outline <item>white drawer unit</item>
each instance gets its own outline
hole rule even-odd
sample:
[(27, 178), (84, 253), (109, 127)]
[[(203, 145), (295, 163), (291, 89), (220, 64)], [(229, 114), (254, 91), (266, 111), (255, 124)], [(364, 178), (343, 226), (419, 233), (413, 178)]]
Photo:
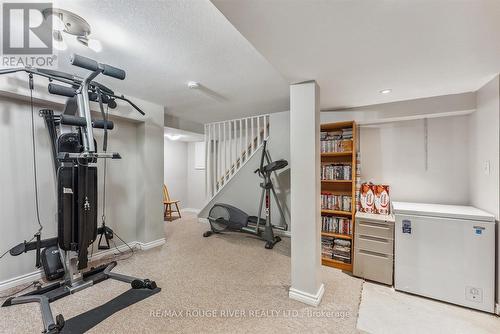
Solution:
[(353, 274), (359, 277), (389, 285), (393, 285), (394, 242), (394, 217), (390, 215), (382, 215), (370, 214), (357, 212), (355, 222), (355, 250)]

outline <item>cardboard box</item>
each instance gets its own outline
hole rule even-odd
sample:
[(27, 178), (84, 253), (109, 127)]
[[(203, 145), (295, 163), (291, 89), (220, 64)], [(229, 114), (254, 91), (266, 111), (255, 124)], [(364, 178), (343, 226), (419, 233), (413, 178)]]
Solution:
[(375, 198), (374, 200), (375, 208), (375, 213), (387, 215), (390, 213), (390, 203), (389, 186), (387, 185), (373, 185)]
[(360, 212), (371, 213), (375, 213), (375, 205), (374, 203), (375, 197), (373, 189), (373, 185), (368, 183), (363, 183), (362, 185), (361, 183), (360, 198)]

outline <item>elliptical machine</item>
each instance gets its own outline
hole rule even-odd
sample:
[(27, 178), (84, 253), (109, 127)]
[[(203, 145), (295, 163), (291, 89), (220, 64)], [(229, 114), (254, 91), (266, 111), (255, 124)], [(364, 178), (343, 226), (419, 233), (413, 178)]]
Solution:
[[(128, 103), (141, 114), (145, 115), (141, 109), (122, 95), (118, 96), (110, 89), (103, 85), (93, 81), (100, 73), (120, 80), (125, 79), (126, 74), (124, 70), (77, 55), (72, 55), (70, 64), (92, 71), (87, 77), (83, 78), (57, 71), (29, 67), (0, 70), (0, 74), (27, 72), (29, 76), (29, 86), (31, 94), (31, 107), (33, 113), (33, 102), (32, 93), (34, 88), (33, 77), (40, 76), (49, 79), (48, 91), (52, 94), (68, 97), (64, 111), (61, 115), (57, 115), (51, 110), (41, 110), (39, 115), (44, 118), (52, 143), (53, 160), (57, 178), (58, 236), (47, 239), (41, 239), (42, 226), (30, 241), (21, 243), (10, 250), (11, 256), (17, 256), (28, 251), (36, 251), (36, 267), (43, 267), (47, 280), (61, 280), (23, 295), (7, 299), (2, 306), (6, 307), (19, 304), (36, 302), (40, 304), (44, 329), (43, 333), (58, 333), (64, 330), (65, 323), (81, 321), (75, 317), (66, 322), (60, 313), (54, 321), (50, 305), (54, 301), (101, 282), (109, 278), (131, 284), (131, 291), (145, 290), (140, 296), (134, 295), (134, 300), (124, 304), (129, 305), (160, 291), (155, 282), (112, 272), (117, 263), (114, 261), (83, 272), (88, 266), (88, 249), (100, 234), (98, 249), (109, 249), (109, 242), (113, 237), (113, 231), (103, 223), (101, 227), (97, 228), (97, 159), (121, 159), (120, 153), (107, 153), (107, 133), (115, 127), (102, 106), (117, 108), (116, 100), (122, 100)], [(93, 135), (93, 128), (104, 129), (103, 152), (97, 152), (97, 145)], [(94, 121), (91, 117), (90, 101), (98, 102), (103, 119)], [(76, 326), (83, 332), (82, 327), (89, 329), (89, 325), (80, 323)], [(107, 245), (100, 243), (104, 236)], [(66, 85), (53, 84), (54, 80)]]
[[(277, 242), (281, 241), (280, 237), (274, 235), (273, 229), (288, 230), (288, 225), (283, 211), (275, 191), (271, 176), (273, 172), (285, 168), (288, 164), (287, 160), (281, 159), (273, 162), (267, 149), (267, 140), (264, 140), (259, 168), (253, 171), (263, 179), (259, 186), (262, 188), (258, 212), (258, 216), (249, 216), (243, 211), (238, 208), (228, 204), (220, 203), (216, 203), (210, 210), (208, 218), (211, 227), (211, 231), (206, 231), (203, 236), (208, 237), (215, 233), (221, 233), (225, 231), (230, 231), (246, 233), (255, 235), (264, 240), (266, 249), (272, 249)], [(273, 195), (282, 219), (283, 225), (273, 225), (271, 222), (271, 194)], [(262, 212), (265, 203), (265, 218), (261, 218)]]

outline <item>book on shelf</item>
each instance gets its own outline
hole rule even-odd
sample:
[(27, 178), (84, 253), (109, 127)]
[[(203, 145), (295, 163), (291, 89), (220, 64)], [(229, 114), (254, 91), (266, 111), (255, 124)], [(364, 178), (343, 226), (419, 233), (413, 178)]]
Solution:
[(339, 234), (352, 235), (352, 220), (348, 218), (344, 217), (328, 216), (322, 216), (322, 232), (334, 233)]
[(328, 192), (321, 192), (321, 209), (326, 210), (330, 210), (350, 212), (351, 211), (352, 197), (349, 195), (338, 195)]
[(352, 242), (349, 240), (345, 240), (337, 238), (331, 237), (322, 237), (322, 247), (321, 252), (323, 258), (333, 259), (342, 262), (347, 263), (351, 263), (351, 250)]
[(334, 239), (333, 242), (332, 254), (332, 258), (335, 260), (341, 261), (345, 263), (351, 263), (351, 246), (352, 244), (350, 240), (336, 239)]
[(351, 164), (345, 163), (326, 163), (321, 165), (321, 180), (352, 180), (352, 169)]
[(321, 241), (322, 243), (322, 249), (321, 247), (322, 257), (332, 259), (333, 253), (333, 238), (327, 237), (322, 237)]

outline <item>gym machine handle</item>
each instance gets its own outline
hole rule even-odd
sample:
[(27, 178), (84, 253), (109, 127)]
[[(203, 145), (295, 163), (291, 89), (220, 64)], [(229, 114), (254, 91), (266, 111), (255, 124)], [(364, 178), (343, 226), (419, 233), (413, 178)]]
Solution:
[(112, 77), (113, 77), (120, 80), (124, 80), (126, 76), (126, 72), (123, 70), (119, 68), (111, 66), (106, 64), (102, 64), (103, 69), (102, 73), (105, 75)]
[(70, 97), (74, 97), (76, 94), (76, 90), (73, 88), (51, 83), (48, 86), (48, 90), (50, 94), (61, 95), (61, 96)]
[(92, 122), (92, 126), (95, 128), (104, 129), (104, 125), (106, 124), (107, 131), (108, 130), (113, 130), (114, 128), (114, 124), (112, 121), (108, 120), (107, 121), (101, 120), (96, 120)]
[(85, 127), (87, 124), (86, 119), (83, 117), (68, 115), (66, 115), (62, 114), (60, 120), (61, 124), (66, 125), (76, 126)]
[(103, 74), (120, 80), (124, 80), (126, 76), (126, 72), (124, 70), (105, 64), (101, 64), (94, 60), (86, 57), (75, 54), (74, 53), (71, 57), (70, 61), (72, 65), (76, 66), (92, 71), (99, 71)]
[[(62, 96), (69, 97), (74, 97), (76, 94), (76, 89), (73, 88), (52, 83), (51, 82), (48, 86), (49, 93)], [(107, 95), (102, 94), (102, 102), (107, 105), (112, 109), (116, 108), (116, 102), (111, 98)], [(89, 92), (89, 100), (96, 102), (98, 101), (98, 97), (97, 93), (93, 92)]]
[[(86, 120), (84, 117), (75, 116), (62, 114), (60, 120), (61, 124), (65, 125), (78, 126), (84, 127), (87, 125)], [(92, 127), (95, 128), (104, 129), (105, 124), (108, 130), (113, 130), (114, 126), (113, 122), (109, 120), (108, 121), (100, 120), (93, 120), (92, 123)]]
[(127, 102), (135, 109), (141, 114), (144, 115), (146, 114), (136, 105), (131, 101), (130, 100), (126, 98), (122, 95), (123, 96), (113, 96), (115, 97), (122, 100)]

